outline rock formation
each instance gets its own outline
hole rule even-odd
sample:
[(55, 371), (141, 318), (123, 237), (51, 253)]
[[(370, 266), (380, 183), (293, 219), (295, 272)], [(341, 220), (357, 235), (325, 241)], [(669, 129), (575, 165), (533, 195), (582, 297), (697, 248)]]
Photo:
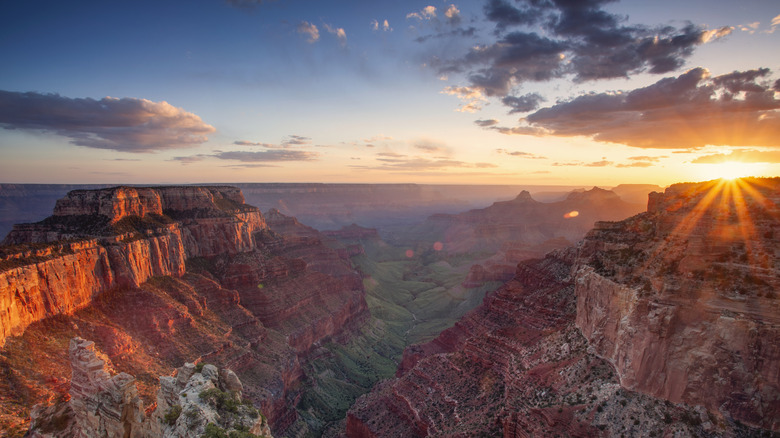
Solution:
[(371, 393), (360, 398), (347, 414), (346, 433), (348, 437), (415, 436), (688, 436), (732, 436), (769, 434), (780, 429), (780, 350), (778, 279), (777, 229), (780, 224), (780, 179), (754, 179), (727, 185), (721, 182), (676, 185), (650, 197), (648, 212), (617, 223), (599, 223), (578, 247), (551, 253), (544, 260), (521, 262), (514, 279), (486, 297), (483, 304), (431, 342), (407, 348), (396, 378), (378, 385)]
[[(241, 192), (231, 188), (176, 187), (143, 189), (122, 187), (91, 192), (76, 191), (57, 205), (58, 215), (31, 226), (22, 226), (9, 236), (17, 245), (0, 247), (3, 256), (0, 274), (0, 327), (6, 342), (0, 350), (0, 370), (6, 370), (0, 388), (8, 396), (0, 399), (0, 427), (18, 428), (32, 403), (57, 401), (71, 377), (60, 372), (64, 364), (55, 347), (74, 335), (92, 339), (111, 358), (118, 370), (136, 376), (139, 396), (147, 410), (154, 402), (159, 383), (149, 376), (167, 374), (180, 363), (201, 360), (232, 369), (246, 386), (242, 395), (261, 407), (274, 431), (282, 432), (298, 420), (296, 408), (302, 393), (303, 368), (313, 347), (332, 340), (345, 341), (366, 322), (369, 316), (360, 275), (353, 269), (347, 257), (325, 245), (321, 234), (277, 212), (269, 213), (270, 225), (256, 208), (242, 204)], [(72, 240), (36, 243), (69, 236)]]
[(624, 387), (672, 401), (698, 405), (748, 424), (775, 430), (780, 429), (780, 301), (780, 255), (777, 251), (780, 222), (780, 179), (748, 179), (729, 183), (718, 181), (696, 184), (678, 184), (651, 195), (647, 213), (616, 223), (599, 223), (580, 245), (576, 291), (578, 299), (577, 324), (597, 353), (613, 364)]
[(111, 377), (105, 360), (100, 358), (93, 342), (74, 337), (70, 343), (69, 353), (72, 370), (70, 398), (63, 406), (36, 407), (33, 411), (29, 437), (123, 437), (127, 438), (166, 437), (175, 438), (201, 435), (209, 429), (217, 428), (226, 432), (233, 430), (247, 432), (257, 436), (270, 437), (270, 431), (264, 417), (250, 404), (242, 399), (242, 385), (235, 373), (227, 369), (218, 370), (215, 366), (207, 364), (198, 366), (188, 363), (178, 369), (175, 377), (161, 376), (156, 408), (148, 419), (144, 413), (134, 378), (126, 373), (120, 373)]
[[(30, 323), (53, 315), (70, 313), (89, 304), (94, 297), (114, 287), (135, 287), (154, 276), (183, 276), (187, 258), (239, 253), (253, 250), (256, 246), (253, 234), (267, 227), (258, 209), (244, 204), (240, 191), (227, 187), (202, 188), (198, 187), (131, 188), (118, 187), (111, 189), (74, 191), (57, 203), (54, 216), (40, 223), (16, 226), (4, 241), (5, 245), (17, 245), (3, 250), (0, 278), (0, 343), (10, 334), (19, 334)], [(176, 223), (169, 216), (185, 219)]]

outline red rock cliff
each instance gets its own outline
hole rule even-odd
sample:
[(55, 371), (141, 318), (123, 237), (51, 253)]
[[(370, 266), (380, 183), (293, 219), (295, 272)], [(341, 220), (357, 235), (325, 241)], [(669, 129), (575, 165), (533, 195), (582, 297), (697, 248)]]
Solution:
[[(89, 304), (94, 297), (111, 288), (125, 286), (136, 287), (153, 276), (180, 276), (184, 274), (186, 259), (193, 257), (205, 257), (251, 251), (255, 248), (254, 233), (266, 228), (263, 216), (257, 209), (244, 205), (240, 190), (228, 187), (176, 187), (142, 188), (119, 187), (110, 189), (74, 191), (57, 203), (54, 216), (40, 223), (17, 227), (5, 241), (18, 246), (5, 249), (0, 260), (0, 342), (11, 334), (18, 334), (30, 323), (53, 315), (70, 313)], [(65, 238), (80, 239), (76, 242), (52, 244), (39, 249), (29, 244), (50, 243)], [(116, 224), (123, 220), (131, 224), (118, 230), (105, 223)], [(171, 219), (162, 213), (171, 214), (180, 220)], [(140, 223), (144, 226), (132, 228), (132, 223)]]
[(597, 224), (582, 243), (576, 284), (578, 325), (597, 353), (614, 364), (623, 386), (675, 402), (695, 404), (749, 424), (775, 430), (780, 429), (780, 299), (780, 259), (777, 252), (780, 227), (780, 179), (757, 179), (732, 183), (716, 182), (674, 185), (661, 194), (651, 195), (647, 213), (621, 222)]

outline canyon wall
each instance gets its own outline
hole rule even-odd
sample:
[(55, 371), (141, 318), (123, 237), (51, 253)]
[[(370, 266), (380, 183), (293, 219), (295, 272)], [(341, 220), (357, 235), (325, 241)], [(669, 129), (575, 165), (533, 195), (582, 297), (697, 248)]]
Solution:
[[(266, 228), (263, 216), (257, 209), (243, 204), (243, 197), (238, 189), (226, 187), (178, 187), (144, 188), (117, 187), (110, 189), (73, 191), (58, 202), (51, 220), (18, 226), (9, 234), (4, 243), (13, 246), (4, 248), (0, 260), (0, 343), (10, 334), (19, 334), (29, 323), (54, 315), (72, 312), (89, 304), (99, 294), (114, 287), (136, 287), (153, 276), (180, 276), (184, 274), (186, 259), (244, 252), (255, 249), (254, 233)], [(144, 229), (114, 229), (109, 226), (97, 227), (93, 224), (115, 224), (125, 219), (143, 220), (151, 215), (162, 216), (164, 212), (185, 219), (180, 221), (167, 220), (144, 225)]]
[(154, 395), (160, 385), (153, 376), (164, 375), (183, 362), (203, 361), (232, 369), (244, 384), (243, 396), (263, 411), (271, 428), (283, 435), (292, 426), (297, 433), (311, 433), (296, 410), (306, 389), (304, 367), (313, 351), (329, 341), (345, 342), (370, 319), (361, 278), (349, 262), (349, 253), (328, 248), (325, 236), (276, 211), (269, 212), (269, 222), (256, 208), (243, 204), (240, 191), (232, 188), (179, 187), (146, 189), (121, 187), (90, 192), (78, 191), (59, 203), (58, 214), (35, 224), (19, 226), (9, 237), (15, 244), (0, 247), (1, 320), (5, 341), (0, 350), (0, 369), (10, 372), (0, 382), (0, 392), (9, 395), (0, 400), (0, 429), (21, 429), (33, 403), (50, 403), (62, 398), (71, 378), (58, 346), (75, 336), (91, 339), (114, 363), (115, 369), (136, 376), (138, 393), (147, 413), (159, 402)]
[(575, 291), (577, 295), (577, 324), (596, 352), (614, 365), (623, 386), (671, 401), (702, 405), (708, 409), (753, 425), (775, 430), (780, 428), (780, 301), (780, 265), (777, 233), (780, 229), (780, 182), (775, 179), (727, 183), (677, 184), (663, 192), (651, 194), (647, 213), (621, 222), (597, 224), (581, 244)]

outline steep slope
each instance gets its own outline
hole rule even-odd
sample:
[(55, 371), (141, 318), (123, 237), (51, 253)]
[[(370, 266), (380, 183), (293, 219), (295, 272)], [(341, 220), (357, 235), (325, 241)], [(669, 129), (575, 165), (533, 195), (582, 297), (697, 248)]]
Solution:
[(776, 430), (780, 428), (780, 319), (780, 255), (777, 251), (780, 234), (780, 179), (753, 179), (727, 183), (720, 181), (697, 184), (678, 184), (651, 196), (647, 213), (618, 223), (600, 223), (583, 241), (579, 255), (576, 292), (578, 297), (577, 324), (598, 354), (608, 359), (615, 366), (623, 386), (672, 401), (700, 405), (746, 423)]
[(396, 378), (382, 383), (359, 399), (347, 414), (346, 431), (347, 437), (416, 436), (639, 436), (724, 436), (761, 434), (753, 427), (780, 430), (778, 352), (780, 325), (778, 321), (776, 229), (779, 225), (780, 178), (739, 182), (741, 192), (715, 182), (672, 186), (663, 194), (652, 194), (647, 213), (616, 223), (599, 223), (579, 247), (552, 253), (544, 259), (520, 263), (514, 279), (484, 299), (483, 304), (431, 342), (407, 348)]
[[(8, 237), (18, 245), (2, 247), (4, 259), (2, 272), (3, 333), (11, 334), (0, 353), (0, 370), (4, 374), (0, 402), (2, 427), (19, 426), (33, 404), (57, 399), (69, 382), (68, 366), (60, 356), (69, 338), (76, 336), (92, 339), (116, 365), (117, 369), (136, 376), (142, 401), (148, 405), (153, 403), (157, 375), (165, 375), (181, 363), (201, 359), (234, 370), (245, 384), (245, 396), (261, 407), (275, 431), (282, 431), (297, 421), (296, 406), (300, 399), (303, 368), (313, 346), (331, 340), (346, 340), (367, 321), (368, 313), (360, 278), (345, 256), (325, 246), (319, 233), (277, 213), (270, 214), (270, 224), (256, 208), (245, 205), (238, 189), (222, 187), (121, 188), (74, 192), (58, 203), (54, 216), (38, 224), (19, 226)], [(40, 242), (61, 238), (71, 239), (46, 243), (20, 243), (25, 241)]]

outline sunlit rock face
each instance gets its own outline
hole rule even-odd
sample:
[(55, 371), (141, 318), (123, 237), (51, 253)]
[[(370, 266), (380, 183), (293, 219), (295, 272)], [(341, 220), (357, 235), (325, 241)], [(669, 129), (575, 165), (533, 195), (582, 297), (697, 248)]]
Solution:
[(39, 223), (16, 226), (3, 243), (14, 246), (3, 250), (0, 276), (0, 342), (10, 334), (18, 334), (30, 323), (52, 315), (70, 313), (89, 304), (96, 295), (115, 287), (136, 287), (153, 276), (183, 276), (187, 258), (240, 253), (255, 250), (254, 233), (266, 228), (263, 216), (256, 208), (243, 204), (243, 197), (238, 189), (226, 187), (205, 188), (191, 187), (131, 188), (119, 187), (110, 189), (74, 191), (58, 202), (53, 216)]
[(349, 412), (345, 430), (348, 436), (564, 436), (644, 436), (652, 430), (656, 436), (727, 436), (756, 433), (755, 428), (780, 430), (780, 333), (778, 228), (780, 224), (780, 179), (755, 179), (724, 186), (717, 182), (673, 186), (664, 194), (651, 194), (648, 212), (620, 222), (600, 222), (577, 247), (551, 253), (544, 260), (521, 262), (514, 279), (485, 298), (484, 303), (429, 343), (408, 347), (395, 379), (383, 383), (356, 402)]
[[(261, 409), (273, 430), (282, 432), (297, 421), (296, 405), (300, 403), (305, 364), (312, 349), (323, 342), (348, 340), (369, 318), (361, 277), (353, 268), (347, 255), (327, 247), (321, 234), (278, 212), (271, 212), (269, 224), (256, 208), (238, 203), (242, 198), (221, 187), (222, 199), (206, 188), (152, 188), (159, 197), (164, 214), (127, 215), (114, 222), (99, 215), (60, 216), (33, 226), (40, 228), (48, 226), (61, 235), (79, 233), (80, 239), (2, 247), (2, 269), (0, 273), (0, 321), (6, 344), (0, 350), (0, 367), (13, 371), (14, 379), (0, 381), (0, 390), (9, 396), (0, 400), (0, 420), (21, 424), (32, 404), (56, 401), (71, 378), (58, 346), (75, 336), (90, 338), (114, 363), (117, 370), (136, 376), (139, 394), (146, 411), (156, 401), (157, 375), (165, 375), (184, 362), (204, 361), (232, 369), (244, 384), (243, 395)], [(99, 218), (85, 224), (80, 218)], [(186, 200), (174, 200), (176, 192)], [(85, 199), (101, 199), (91, 195)]]
[(749, 424), (776, 430), (780, 427), (780, 274), (780, 179), (747, 179), (738, 181), (673, 185), (664, 192), (651, 194), (647, 213), (621, 222), (597, 224), (581, 244), (576, 277), (577, 324), (597, 353), (615, 366), (623, 386), (672, 401), (699, 405)]

